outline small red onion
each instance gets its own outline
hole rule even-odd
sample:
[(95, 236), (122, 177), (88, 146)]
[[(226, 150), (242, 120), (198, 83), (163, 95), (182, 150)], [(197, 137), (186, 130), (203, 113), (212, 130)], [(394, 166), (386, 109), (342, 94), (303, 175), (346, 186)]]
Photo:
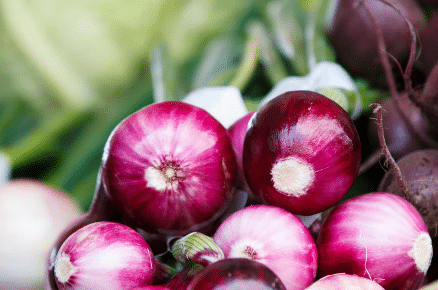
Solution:
[(382, 192), (376, 192), (357, 196), (343, 203), (332, 210), (323, 223), (317, 239), (318, 255), (318, 272), (320, 276), (338, 273), (353, 274), (374, 280), (387, 290), (411, 290), (420, 288), (430, 264), (432, 255), (432, 243), (426, 225), (417, 210), (408, 202), (398, 195)]
[(237, 168), (235, 155), (226, 129), (205, 110), (182, 102), (170, 101), (150, 105), (129, 116), (118, 125), (110, 136), (105, 149), (102, 166), (102, 178), (109, 196), (117, 202), (127, 218), (134, 224), (147, 231), (171, 235), (181, 235), (207, 225), (219, 217), (229, 205), (234, 193)]
[(309, 287), (304, 290), (307, 290), (360, 290), (384, 290), (384, 288), (377, 283), (367, 278), (361, 277), (354, 275), (340, 273), (338, 274), (328, 275), (322, 278), (315, 282)]
[(125, 225), (112, 222), (95, 222), (80, 229), (67, 238), (59, 250), (55, 260), (54, 271), (57, 286), (59, 290), (104, 290), (118, 290), (131, 289), (135, 287), (151, 285), (155, 268), (155, 259), (147, 242), (133, 229)]
[(310, 233), (300, 220), (288, 211), (278, 207), (267, 205), (253, 205), (240, 210), (228, 217), (219, 227), (213, 237), (214, 242), (221, 248), (226, 258), (247, 258), (255, 260), (268, 266), (281, 280), (288, 290), (297, 289), (303, 289), (311, 284), (316, 276), (317, 260), (317, 252), (315, 243)]
[(268, 204), (278, 206), (298, 215), (311, 215), (319, 213), (333, 206), (343, 198), (352, 185), (358, 173), (361, 156), (361, 147), (358, 133), (353, 122), (347, 112), (334, 102), (321, 94), (309, 91), (291, 91), (274, 98), (265, 105), (254, 115), (252, 123), (245, 137), (243, 153), (243, 163), (246, 181), (252, 192), (260, 197)]
[(209, 265), (196, 275), (193, 278), (186, 290), (221, 290), (226, 289), (230, 290), (249, 289), (272, 290), (285, 290), (287, 289), (277, 275), (265, 265), (256, 261), (244, 258), (232, 258), (228, 259), (224, 259)]

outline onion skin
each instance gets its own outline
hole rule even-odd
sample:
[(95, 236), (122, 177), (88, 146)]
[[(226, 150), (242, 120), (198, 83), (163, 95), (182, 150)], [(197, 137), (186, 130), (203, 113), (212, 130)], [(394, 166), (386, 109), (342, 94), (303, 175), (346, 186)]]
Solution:
[(341, 273), (353, 274), (373, 280), (387, 290), (406, 290), (419, 289), (423, 282), (432, 257), (432, 249), (431, 240), (425, 224), (417, 210), (406, 200), (395, 194), (383, 192), (374, 192), (355, 197), (346, 201), (333, 209), (324, 222), (320, 231), (317, 242), (318, 254), (318, 275), (322, 277), (330, 274)]
[(240, 210), (236, 212), (229, 217), (222, 223), (213, 236), (213, 240), (222, 250), (226, 258), (237, 258), (242, 257), (252, 259), (264, 264), (270, 268), (281, 280), (288, 290), (295, 290), (303, 289), (311, 284), (316, 276), (317, 262), (317, 251), (315, 243), (309, 231), (299, 219), (287, 211), (278, 207), (267, 205), (253, 205)]
[[(340, 201), (348, 191), (357, 176), (360, 165), (361, 153), (361, 147), (358, 133), (353, 122), (347, 112), (333, 101), (318, 93), (307, 91), (291, 91), (283, 94), (273, 99), (260, 109), (253, 119), (252, 124), (245, 137), (243, 155), (243, 163), (246, 181), (252, 192), (260, 197), (265, 203), (281, 207), (297, 215), (311, 215), (319, 213), (331, 207)], [(291, 187), (290, 192), (285, 192), (282, 187), (275, 185), (274, 170), (279, 163), (284, 160), (304, 164), (308, 171), (296, 168), (289, 173), (280, 180)], [(306, 180), (307, 184), (302, 184), (302, 180)]]
[(176, 101), (169, 101), (150, 105), (129, 116), (116, 127), (107, 143), (102, 164), (102, 178), (108, 195), (118, 203), (127, 219), (145, 231), (156, 232), (168, 235), (181, 235), (199, 229), (214, 220), (227, 209), (234, 193), (237, 171), (236, 158), (226, 129), (206, 111), (192, 105)]
[(246, 133), (248, 129), (248, 125), (251, 118), (256, 112), (254, 111), (247, 114), (239, 119), (228, 128), (228, 131), (236, 157), (238, 169), (237, 186), (241, 189), (246, 190), (249, 188), (246, 184), (244, 173), (242, 156), (243, 152), (243, 146)]
[(133, 229), (125, 225), (112, 222), (95, 222), (80, 229), (67, 238), (59, 250), (55, 263), (55, 278), (59, 290), (72, 290), (76, 289), (87, 290), (111, 289), (118, 290), (131, 289), (135, 287), (148, 285), (152, 283), (155, 266), (155, 259), (147, 242)]
[(367, 278), (365, 278), (354, 275), (340, 273), (338, 274), (328, 275), (322, 278), (315, 282), (309, 287), (304, 290), (368, 290), (384, 290), (384, 288), (377, 283)]
[(276, 275), (267, 267), (261, 263), (244, 258), (235, 258), (231, 259), (224, 259), (209, 265), (199, 273), (194, 276), (187, 288), (187, 290), (219, 290), (224, 289), (233, 290), (248, 289), (271, 290), (285, 290), (287, 289)]

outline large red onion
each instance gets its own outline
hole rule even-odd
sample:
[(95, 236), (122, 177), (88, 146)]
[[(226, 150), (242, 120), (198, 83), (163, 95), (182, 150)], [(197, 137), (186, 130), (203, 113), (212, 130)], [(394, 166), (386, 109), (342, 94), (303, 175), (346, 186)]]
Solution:
[(233, 196), (237, 167), (234, 152), (226, 129), (206, 111), (192, 105), (176, 101), (169, 101), (150, 105), (129, 116), (116, 127), (109, 139), (105, 149), (102, 166), (102, 179), (109, 196), (115, 200), (130, 222), (147, 231), (173, 235), (183, 234), (206, 225), (221, 215), (226, 209)]
[(317, 242), (318, 252), (318, 271), (320, 276), (338, 273), (352, 274), (374, 280), (387, 290), (411, 290), (420, 288), (430, 264), (432, 255), (432, 244), (426, 225), (417, 210), (407, 201), (398, 195), (382, 192), (376, 192), (357, 196), (343, 203), (332, 210), (324, 222), (318, 236)]
[(245, 138), (243, 152), (243, 164), (246, 181), (252, 192), (262, 198), (266, 203), (278, 206), (298, 215), (312, 215), (323, 211), (333, 206), (343, 198), (353, 183), (358, 173), (361, 156), (361, 148), (358, 133), (353, 122), (347, 112), (333, 101), (322, 95), (311, 91), (292, 91), (283, 94), (273, 99), (261, 108), (254, 116)]

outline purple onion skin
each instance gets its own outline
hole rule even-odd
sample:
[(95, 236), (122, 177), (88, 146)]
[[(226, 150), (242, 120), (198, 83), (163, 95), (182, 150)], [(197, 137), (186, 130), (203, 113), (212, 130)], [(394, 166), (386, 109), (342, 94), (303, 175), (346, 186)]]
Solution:
[(365, 278), (354, 275), (340, 273), (338, 274), (328, 275), (322, 278), (315, 282), (309, 287), (304, 290), (349, 290), (353, 289), (358, 290), (384, 290), (384, 288), (377, 283), (367, 278)]
[[(155, 259), (151, 250), (147, 243), (136, 231), (125, 225), (112, 222), (97, 222), (88, 225), (80, 229), (67, 238), (59, 250), (55, 262), (55, 276), (57, 285), (59, 290), (70, 290), (79, 289), (84, 290), (115, 289), (113, 290), (131, 289), (135, 287), (148, 285), (152, 283), (153, 279), (155, 264)], [(69, 268), (73, 270), (71, 275), (65, 275), (65, 270)]]
[[(358, 196), (346, 201), (335, 208), (328, 216), (324, 222), (320, 231), (317, 242), (318, 254), (318, 277), (339, 273), (351, 274), (371, 279), (375, 281), (387, 290), (406, 290), (419, 289), (424, 281), (426, 271), (429, 266), (432, 253), (431, 241), (425, 224), (417, 210), (406, 200), (395, 194), (382, 192), (375, 192)], [(413, 251), (414, 244), (419, 248), (425, 251)]]
[(238, 170), (237, 185), (240, 189), (246, 190), (249, 188), (246, 184), (244, 173), (242, 156), (243, 152), (243, 146), (246, 133), (248, 128), (248, 124), (251, 118), (255, 113), (254, 111), (247, 114), (239, 119), (228, 128), (228, 131), (236, 157), (237, 161)]
[[(295, 214), (302, 215), (310, 215), (322, 212), (339, 202), (346, 194), (357, 176), (360, 165), (361, 155), (361, 147), (358, 133), (353, 122), (347, 112), (333, 101), (320, 94), (308, 91), (295, 91), (285, 93), (272, 100), (259, 110), (257, 114), (253, 119), (252, 126), (247, 132), (244, 143), (243, 162), (246, 181), (252, 192), (260, 197), (265, 203), (281, 207)], [(275, 186), (273, 171), (276, 165), (282, 160), (292, 158), (306, 164), (309, 169), (306, 178), (308, 184), (299, 184), (303, 178), (304, 171), (300, 169), (295, 172), (301, 176), (294, 178), (294, 174), (289, 174), (286, 183), (293, 187), (287, 192), (283, 191), (284, 186)]]
[[(382, 31), (388, 53), (395, 57), (402, 66), (406, 64), (409, 58), (411, 39), (410, 33), (407, 25), (402, 16), (394, 9), (380, 0), (366, 0), (361, 3), (362, 0), (337, 0), (337, 4), (332, 18), (328, 26), (328, 38), (334, 49), (339, 63), (354, 75), (363, 77), (375, 83), (384, 84), (385, 78), (379, 58), (376, 33), (373, 23), (364, 6), (367, 5), (376, 19)], [(417, 33), (421, 35), (426, 26), (427, 21), (424, 13), (416, 2), (412, 0), (397, 0), (391, 2), (398, 6), (401, 11), (412, 24)]]
[(209, 265), (199, 273), (196, 275), (188, 286), (187, 290), (236, 290), (247, 289), (270, 290), (286, 290), (286, 288), (277, 276), (266, 266), (258, 262), (244, 258), (235, 258), (231, 259), (224, 259)]
[(236, 159), (227, 131), (220, 123), (204, 110), (182, 102), (170, 101), (150, 105), (133, 114), (120, 123), (113, 133), (108, 142), (102, 166), (102, 175), (104, 184), (110, 197), (116, 201), (127, 218), (145, 231), (156, 232), (168, 235), (181, 235), (205, 226), (225, 211), (233, 196), (237, 171)]
[(299, 219), (288, 211), (278, 207), (267, 205), (252, 205), (236, 212), (229, 217), (222, 223), (213, 236), (213, 240), (223, 251), (225, 258), (238, 258), (242, 257), (254, 260), (263, 264), (270, 268), (281, 280), (288, 290), (302, 290), (311, 284), (315, 278), (317, 269), (317, 251), (315, 243), (309, 231)]

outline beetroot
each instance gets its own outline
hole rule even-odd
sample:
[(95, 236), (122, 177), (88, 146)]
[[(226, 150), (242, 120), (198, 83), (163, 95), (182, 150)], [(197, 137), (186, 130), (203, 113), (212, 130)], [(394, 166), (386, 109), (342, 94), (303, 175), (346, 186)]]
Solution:
[(422, 45), (421, 52), (418, 63), (419, 63), (420, 67), (424, 70), (426, 74), (430, 73), (430, 72), (438, 61), (438, 13), (431, 18), (424, 31), (421, 37), (421, 41)]
[(378, 191), (391, 192), (403, 196), (415, 206), (423, 218), (432, 237), (436, 235), (438, 227), (438, 150), (432, 149), (425, 149), (416, 151), (401, 158), (397, 163), (407, 188), (403, 188), (399, 183), (393, 169), (389, 170), (384, 176), (379, 186)]
[[(382, 0), (337, 0), (331, 20), (328, 25), (328, 37), (336, 53), (339, 63), (345, 67), (351, 74), (367, 78), (371, 82), (382, 84), (385, 80), (382, 66), (379, 59), (377, 33), (374, 25), (369, 13), (369, 11), (376, 20), (378, 25), (382, 31), (388, 53), (390, 54), (402, 65), (406, 64), (409, 58), (410, 50), (411, 35), (405, 20), (398, 11)], [(417, 33), (420, 35), (425, 28), (427, 23), (425, 15), (418, 5), (413, 0), (397, 0), (392, 1), (412, 24)]]
[[(382, 104), (382, 109), (384, 110), (383, 119), (385, 137), (387, 145), (392, 155), (396, 160), (407, 154), (420, 149), (424, 149), (428, 147), (428, 144), (422, 140), (417, 131), (423, 131), (427, 130), (422, 126), (428, 126), (428, 121), (421, 112), (421, 111), (408, 97), (407, 93), (405, 92), (400, 95), (400, 101), (397, 105), (397, 100), (394, 98), (387, 98)], [(368, 133), (371, 145), (380, 151), (378, 136), (374, 120), (370, 119), (368, 129)]]

